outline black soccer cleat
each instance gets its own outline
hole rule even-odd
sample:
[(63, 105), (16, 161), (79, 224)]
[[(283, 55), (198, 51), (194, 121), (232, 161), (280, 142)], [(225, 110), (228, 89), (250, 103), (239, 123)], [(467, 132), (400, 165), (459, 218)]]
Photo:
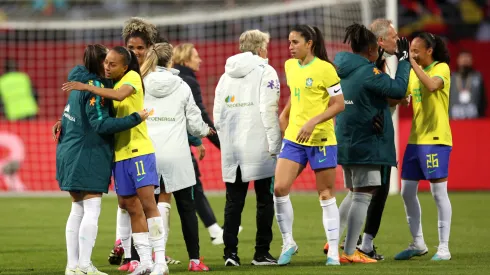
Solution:
[(237, 255), (236, 253), (231, 253), (230, 255), (224, 256), (223, 257), (225, 260), (225, 266), (240, 266), (240, 259)]
[(260, 256), (254, 256), (254, 258), (252, 262), (251, 263), (252, 265), (259, 266), (277, 265), (277, 261), (274, 257), (269, 254), (271, 253), (267, 253), (267, 254)]

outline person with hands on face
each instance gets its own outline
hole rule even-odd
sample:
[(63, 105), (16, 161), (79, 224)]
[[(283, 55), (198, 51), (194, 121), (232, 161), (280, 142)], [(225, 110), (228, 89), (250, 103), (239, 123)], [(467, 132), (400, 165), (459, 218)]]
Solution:
[[(372, 195), (383, 183), (382, 177), (387, 174), (384, 170), (396, 165), (396, 156), (394, 140), (394, 131), (387, 98), (402, 99), (405, 95), (408, 83), (410, 64), (405, 60), (408, 56), (399, 57), (399, 62), (395, 79), (384, 73), (374, 65), (380, 53), (376, 36), (364, 26), (359, 24), (353, 24), (347, 28), (344, 41), (350, 44), (353, 53), (347, 52), (341, 52), (336, 55), (334, 62), (337, 68), (346, 103), (345, 111), (337, 115), (335, 129), (338, 145), (338, 164), (342, 165), (345, 187), (350, 190), (339, 207), (340, 217), (340, 236), (347, 227), (344, 251), (340, 259), (340, 263), (373, 263), (377, 261), (356, 248), (359, 235), (366, 218)], [(385, 123), (382, 133), (372, 127), (372, 117), (379, 115)], [(408, 52), (408, 42), (403, 38), (397, 41), (399, 49)]]
[(237, 266), (241, 264), (238, 255), (238, 235), (241, 222), (241, 216), (245, 203), (249, 182), (254, 181), (257, 204), (257, 229), (255, 250), (252, 265), (276, 265), (277, 261), (269, 252), (272, 239), (272, 226), (274, 214), (274, 208), (272, 190), (274, 183), (274, 172), (276, 165), (276, 156), (279, 152), (281, 147), (281, 137), (278, 118), (278, 102), (280, 94), (279, 78), (273, 67), (267, 63), (267, 48), (269, 41), (269, 34), (256, 30), (250, 30), (241, 34), (239, 41), (240, 53), (227, 58), (225, 72), (221, 77), (216, 88), (213, 113), (215, 124), (221, 144), (221, 159), (223, 180), (226, 184), (226, 194), (225, 217), (223, 237), (225, 246), (224, 251), (225, 266)]
[(339, 265), (338, 245), (339, 237), (339, 214), (335, 196), (335, 184), (337, 160), (337, 143), (333, 123), (333, 118), (344, 110), (345, 106), (340, 80), (333, 64), (329, 61), (323, 36), (318, 27), (306, 25), (298, 25), (289, 32), (289, 48), (292, 58), (286, 61), (285, 68), (287, 83), (291, 92), (291, 96), (280, 118), (282, 129), (285, 133), (281, 151), (279, 155), (275, 174), (274, 195), (274, 203), (276, 211), (276, 217), (283, 239), (281, 255), (278, 260), (278, 265), (286, 265), (290, 263), (292, 256), (298, 251), (298, 246), (294, 240), (292, 233), (294, 213), (289, 194), (293, 183), (309, 162), (315, 174), (318, 194), (323, 213), (322, 219), (327, 239), (332, 248), (328, 252), (326, 265)]

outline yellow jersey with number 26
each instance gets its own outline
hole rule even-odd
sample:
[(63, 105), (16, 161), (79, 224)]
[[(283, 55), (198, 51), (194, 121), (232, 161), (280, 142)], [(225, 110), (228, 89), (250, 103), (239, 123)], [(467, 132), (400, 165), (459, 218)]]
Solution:
[[(156, 152), (155, 151), (148, 134), (146, 121), (143, 122), (128, 130), (115, 134), (115, 162), (120, 161)], [(116, 117), (121, 118), (144, 109), (144, 98), (142, 82), (139, 74), (134, 71), (128, 71), (120, 81), (115, 84), (114, 89), (116, 90), (125, 85), (131, 85), (134, 89), (132, 94), (120, 102), (114, 100), (114, 107), (116, 111)]]
[[(303, 66), (300, 64), (298, 59), (290, 59), (285, 62), (285, 70), (287, 82), (291, 93), (291, 107), (288, 127), (285, 132), (285, 139), (297, 143), (296, 139), (299, 132), (304, 124), (314, 117), (326, 111), (331, 96), (341, 95), (340, 79), (337, 74), (335, 67), (330, 63), (315, 57), (311, 62)], [(337, 144), (334, 128), (333, 118), (316, 126), (308, 142), (299, 144), (309, 146), (328, 146)]]
[(413, 116), (411, 131), (408, 144), (431, 145), (443, 145), (452, 146), (452, 136), (450, 127), (448, 110), (449, 106), (450, 76), (450, 71), (449, 66), (445, 63), (439, 63), (436, 61), (423, 70), (430, 78), (434, 77), (438, 77), (442, 79), (444, 83), (444, 87), (431, 93), (422, 83), (412, 69), (410, 75), (407, 94), (412, 96)]

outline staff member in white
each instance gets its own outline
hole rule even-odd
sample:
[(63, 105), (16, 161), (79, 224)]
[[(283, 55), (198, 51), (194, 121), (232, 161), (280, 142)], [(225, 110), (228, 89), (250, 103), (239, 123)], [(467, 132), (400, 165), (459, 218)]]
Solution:
[[(201, 138), (215, 132), (202, 120), (201, 113), (194, 100), (189, 86), (178, 76), (178, 70), (170, 69), (173, 49), (172, 45), (165, 43), (158, 43), (148, 50), (145, 61), (141, 70), (146, 93), (144, 100), (145, 108), (151, 112), (147, 123), (149, 135), (154, 145), (156, 157), (157, 171), (159, 175), (161, 188), (167, 193), (173, 193), (175, 198), (181, 222), (183, 234), (190, 260), (189, 271), (207, 271), (210, 269), (200, 261), (199, 247), (198, 224), (193, 196), (193, 187), (196, 183), (188, 142), (187, 130), (191, 135)], [(167, 238), (169, 228), (165, 229)]]
[(281, 136), (278, 117), (278, 102), (280, 93), (278, 76), (276, 72), (267, 62), (267, 46), (269, 42), (269, 34), (256, 30), (248, 30), (241, 35), (239, 41), (240, 54), (235, 55), (227, 59), (225, 70), (216, 88), (213, 114), (215, 124), (221, 144), (221, 153), (223, 181), (226, 182), (226, 196), (225, 217), (223, 238), (225, 246), (224, 257), (226, 266), (240, 266), (240, 261), (237, 252), (238, 240), (237, 236), (248, 187), (250, 181), (254, 181), (257, 203), (257, 228), (255, 253), (252, 265), (277, 265), (276, 259), (270, 255), (269, 251), (272, 238), (272, 225), (274, 213), (273, 198), (273, 179), (276, 162), (276, 155), (280, 153), (281, 141)]

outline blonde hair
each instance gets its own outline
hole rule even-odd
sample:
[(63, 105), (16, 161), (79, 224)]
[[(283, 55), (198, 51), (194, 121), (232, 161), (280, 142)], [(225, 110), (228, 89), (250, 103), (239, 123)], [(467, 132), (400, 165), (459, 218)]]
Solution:
[(188, 61), (190, 61), (192, 54), (192, 50), (196, 48), (195, 47), (192, 43), (185, 43), (177, 45), (174, 49), (173, 54), (173, 58), (172, 60), (174, 64), (182, 65), (182, 66), (186, 65), (184, 63)]
[(141, 67), (141, 77), (143, 78), (151, 72), (155, 71), (156, 66), (167, 67), (171, 64), (171, 61), (173, 53), (173, 46), (168, 43), (157, 43), (149, 49), (146, 55), (145, 60)]
[(377, 18), (379, 19), (375, 19), (370, 26), (370, 30), (375, 34), (376, 38), (382, 37), (380, 38), (385, 38), (389, 30), (391, 26), (392, 28), (392, 21), (387, 19), (381, 18)]
[(240, 35), (239, 42), (239, 50), (242, 52), (251, 52), (257, 55), (259, 50), (265, 50), (269, 42), (270, 37), (269, 33), (264, 33), (259, 30), (255, 29), (256, 30), (250, 30), (246, 31)]

